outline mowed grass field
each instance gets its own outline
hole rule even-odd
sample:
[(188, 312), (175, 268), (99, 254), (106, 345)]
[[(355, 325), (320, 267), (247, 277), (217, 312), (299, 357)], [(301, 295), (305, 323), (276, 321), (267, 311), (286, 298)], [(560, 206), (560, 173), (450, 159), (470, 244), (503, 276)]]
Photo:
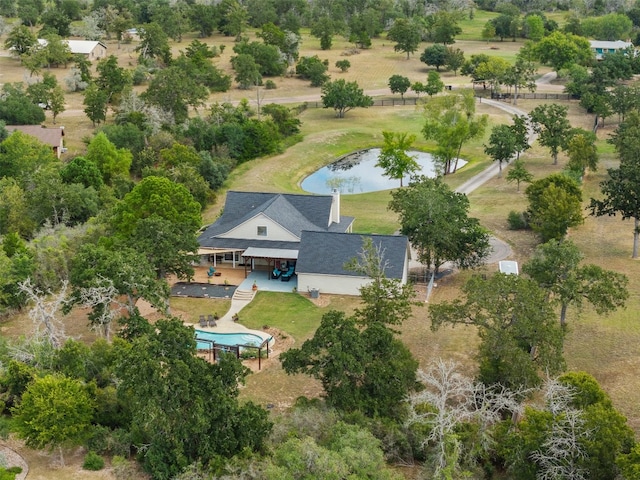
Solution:
[[(589, 306), (579, 313), (570, 309), (565, 354), (570, 369), (587, 371), (595, 376), (636, 431), (640, 433), (640, 349), (639, 295), (640, 275), (636, 261), (631, 260), (632, 225), (617, 218), (592, 218), (585, 209), (585, 222), (568, 234), (586, 255), (585, 261), (629, 275), (631, 297), (626, 308), (606, 317), (598, 316)], [(348, 112), (345, 119), (336, 119), (331, 110), (310, 108), (301, 114), (303, 140), (279, 154), (245, 163), (231, 175), (216, 202), (203, 213), (205, 223), (213, 222), (222, 207), (226, 190), (301, 192), (300, 182), (309, 174), (349, 151), (380, 145), (383, 130), (414, 133), (417, 137), (415, 147), (426, 151), (434, 147), (422, 138), (422, 116), (420, 107), (405, 107), (358, 109)], [(407, 76), (412, 81), (425, 81), (429, 69), (417, 58), (428, 44), (421, 44), (419, 51), (408, 60), (405, 55), (393, 51), (393, 45), (383, 39), (374, 40), (373, 48), (348, 57), (343, 55), (352, 45), (336, 37), (332, 51), (321, 51), (318, 40), (304, 32), (301, 55), (315, 55), (329, 60), (331, 77), (357, 81), (366, 91), (390, 97), (387, 85), (388, 78), (395, 74)], [(326, 296), (324, 305), (316, 306), (301, 295), (285, 294), (274, 296), (261, 292), (253, 303), (241, 312), (241, 322), (252, 328), (273, 327), (293, 338), (297, 346), (312, 335), (323, 314), (332, 308), (350, 312), (359, 303), (355, 297)], [(414, 307), (413, 315), (403, 324), (401, 337), (425, 369), (437, 357), (457, 360), (465, 371), (473, 374), (478, 336), (472, 328), (445, 328), (431, 333), (427, 304)], [(506, 220), (509, 210), (525, 210), (527, 203), (523, 185), (520, 192), (502, 178), (495, 178), (470, 195), (471, 213), (496, 235), (511, 244), (514, 259), (522, 263), (528, 259), (538, 242), (533, 233), (508, 230)], [(286, 376), (277, 363), (249, 377), (241, 397), (282, 409), (290, 405), (298, 395), (319, 395), (318, 382), (303, 376)], [(398, 229), (397, 218), (386, 208), (391, 194), (387, 191), (341, 197), (343, 214), (356, 217), (356, 232), (392, 233)], [(83, 113), (81, 94), (68, 94), (66, 111), (59, 116), (57, 125), (65, 125), (69, 159), (85, 151), (84, 139), (96, 131)], [(465, 51), (465, 55), (484, 53), (513, 59), (521, 42), (478, 42), (485, 19), (478, 11), (474, 21), (464, 26), (461, 38), (454, 46)], [(263, 103), (302, 101), (319, 97), (321, 91), (294, 77), (275, 78), (278, 89), (262, 91)], [(454, 187), (489, 165), (490, 161), (482, 152), (488, 134), (464, 147), (463, 156), (472, 162), (446, 181)], [(602, 157), (600, 171), (586, 175), (584, 186), (584, 203), (586, 207), (591, 196), (598, 196), (598, 184), (605, 178), (606, 168), (617, 164), (611, 147), (604, 142), (612, 127), (599, 132)], [(528, 169), (538, 178), (560, 170), (567, 161), (562, 155), (558, 166), (553, 166), (548, 151), (537, 144), (523, 156)], [(461, 272), (441, 279), (434, 290), (430, 304), (459, 297), (461, 286), (471, 273)], [(0, 56), (0, 82), (22, 81), (25, 77), (18, 60)], [(250, 104), (256, 105), (256, 90), (233, 90), (210, 96), (209, 103), (248, 99)], [(135, 45), (124, 45), (118, 51), (114, 42), (108, 42), (109, 52), (117, 55), (122, 66), (133, 67), (136, 61)], [(233, 43), (231, 39), (216, 36), (205, 40), (210, 45), (226, 45), (225, 51), (215, 62), (229, 72)], [(172, 308), (194, 319), (210, 306), (178, 299), (172, 301)], [(22, 317), (2, 323), (3, 335), (15, 336), (26, 332), (30, 323)], [(590, 128), (593, 121), (574, 103), (569, 103), (572, 125)], [(71, 331), (89, 340), (93, 338), (86, 330), (86, 312), (74, 312)], [(489, 114), (491, 124), (509, 122), (509, 117), (495, 108), (478, 103), (478, 113)], [(459, 88), (470, 86), (468, 78), (443, 71), (442, 80)], [(336, 60), (348, 58), (352, 65), (348, 72), (341, 74), (335, 66)], [(519, 101), (519, 108), (529, 112), (540, 101)], [(172, 45), (175, 54), (194, 38), (186, 37), (180, 45)], [(60, 81), (69, 73), (64, 69), (51, 69)], [(497, 270), (497, 265), (489, 265), (480, 270), (489, 274)], [(46, 126), (54, 126), (48, 117)]]

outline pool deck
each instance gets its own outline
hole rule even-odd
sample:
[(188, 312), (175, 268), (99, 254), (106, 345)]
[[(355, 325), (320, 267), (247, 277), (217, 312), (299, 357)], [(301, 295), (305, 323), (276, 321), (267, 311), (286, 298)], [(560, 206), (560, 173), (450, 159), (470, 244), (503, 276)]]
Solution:
[[(176, 291), (179, 296), (187, 296), (205, 298), (225, 298), (223, 297), (216, 297), (210, 294), (212, 289), (206, 288), (210, 285), (225, 285), (225, 280), (231, 285), (236, 285), (229, 311), (217, 321), (216, 327), (203, 327), (196, 323), (191, 324), (198, 330), (222, 333), (251, 333), (259, 336), (265, 340), (269, 340), (270, 348), (275, 341), (268, 333), (258, 330), (249, 329), (243, 325), (234, 321), (233, 317), (252, 301), (258, 291), (265, 291), (287, 293), (292, 293), (297, 287), (297, 276), (295, 275), (287, 282), (270, 278), (270, 273), (266, 270), (256, 270), (248, 272), (246, 279), (243, 267), (231, 268), (215, 268), (222, 275), (209, 278), (207, 274), (208, 267), (196, 267), (194, 277), (191, 283), (172, 281), (172, 292)], [(257, 286), (257, 291), (253, 290), (254, 282)]]

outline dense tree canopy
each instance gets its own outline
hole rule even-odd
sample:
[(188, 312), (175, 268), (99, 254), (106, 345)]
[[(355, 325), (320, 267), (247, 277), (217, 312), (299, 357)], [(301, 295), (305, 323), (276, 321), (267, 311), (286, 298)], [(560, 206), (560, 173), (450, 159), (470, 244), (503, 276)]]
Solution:
[(157, 480), (169, 480), (193, 462), (200, 461), (207, 465), (218, 455), (229, 457), (244, 450), (260, 452), (271, 426), (266, 411), (250, 402), (240, 405), (238, 401), (239, 385), (247, 374), (246, 370), (233, 356), (226, 356), (218, 363), (212, 364), (196, 356), (196, 343), (193, 330), (176, 318), (156, 322), (153, 330), (132, 340), (122, 353), (122, 359), (117, 369), (119, 393), (127, 399), (131, 410), (131, 428), (140, 434), (140, 442), (149, 445), (141, 460), (144, 467)]
[(111, 220), (111, 226), (120, 241), (144, 254), (156, 271), (158, 278), (163, 278), (166, 273), (174, 273), (181, 277), (192, 277), (194, 254), (198, 247), (195, 234), (201, 224), (201, 207), (185, 187), (166, 178), (150, 176), (145, 178), (128, 193), (117, 207)]
[(60, 447), (61, 460), (63, 465), (62, 446), (67, 443), (79, 443), (89, 427), (92, 420), (95, 407), (88, 393), (87, 388), (77, 380), (55, 375), (48, 375), (37, 379), (27, 387), (20, 403), (14, 411), (15, 427), (21, 437), (25, 439), (27, 444), (33, 448)]
[(519, 387), (529, 388), (539, 385), (543, 375), (563, 371), (564, 361), (562, 354), (564, 333), (558, 324), (551, 306), (545, 300), (546, 292), (533, 281), (520, 276), (497, 273), (487, 279), (477, 276), (472, 277), (463, 288), (465, 298), (431, 305), (429, 311), (433, 330), (446, 325), (473, 325), (478, 327), (481, 340), (478, 356), (480, 364), (480, 380), (487, 385), (498, 383), (513, 390)]
[(34, 125), (42, 123), (45, 119), (45, 115), (42, 108), (32, 101), (31, 99), (23, 89), (21, 84), (10, 84), (8, 83), (3, 85), (2, 91), (0, 97), (0, 120), (9, 125)]
[(569, 176), (562, 174), (552, 174), (547, 177), (534, 181), (527, 187), (526, 192), (529, 202), (528, 212), (531, 228), (542, 236), (543, 242), (553, 239), (560, 240), (564, 238), (569, 228), (583, 223), (582, 206), (582, 192), (577, 182)]
[(594, 54), (591, 49), (589, 42), (586, 38), (577, 36), (572, 34), (566, 34), (556, 30), (535, 44), (534, 49), (534, 53), (539, 60), (544, 64), (550, 65), (557, 72), (569, 67), (573, 64), (589, 65), (594, 60)]

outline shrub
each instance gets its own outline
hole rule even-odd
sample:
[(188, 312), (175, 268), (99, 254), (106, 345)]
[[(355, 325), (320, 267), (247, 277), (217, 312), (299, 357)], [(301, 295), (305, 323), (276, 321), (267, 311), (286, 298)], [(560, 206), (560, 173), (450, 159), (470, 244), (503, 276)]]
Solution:
[(351, 67), (351, 63), (347, 60), (345, 59), (341, 59), (343, 60), (338, 60), (335, 64), (335, 66), (341, 70), (341, 72), (345, 72)]
[(510, 230), (523, 230), (528, 228), (528, 223), (526, 217), (524, 213), (514, 211), (510, 211), (508, 215), (508, 224)]
[(22, 472), (22, 468), (17, 466), (13, 466), (15, 467), (7, 468), (0, 468), (0, 480), (15, 480), (16, 476), (20, 473)]
[(131, 480), (136, 478), (136, 470), (132, 462), (121, 456), (116, 455), (112, 459), (111, 465), (114, 476), (119, 480)]
[(132, 77), (132, 83), (137, 86), (145, 83), (148, 79), (148, 72), (147, 68), (143, 65), (138, 65), (133, 72)]
[(277, 88), (276, 83), (272, 80), (266, 80), (265, 84), (265, 88), (269, 90), (275, 89)]
[(100, 425), (96, 425), (92, 427), (91, 434), (87, 441), (86, 445), (90, 450), (92, 452), (97, 452), (101, 454), (107, 453), (109, 449), (109, 444), (110, 428)]
[(89, 451), (85, 457), (83, 464), (83, 469), (87, 470), (96, 471), (104, 469), (104, 459), (93, 451)]
[(129, 456), (131, 448), (131, 435), (127, 430), (119, 428), (112, 430), (101, 425), (93, 426), (92, 433), (87, 443), (88, 449), (100, 455), (114, 455)]

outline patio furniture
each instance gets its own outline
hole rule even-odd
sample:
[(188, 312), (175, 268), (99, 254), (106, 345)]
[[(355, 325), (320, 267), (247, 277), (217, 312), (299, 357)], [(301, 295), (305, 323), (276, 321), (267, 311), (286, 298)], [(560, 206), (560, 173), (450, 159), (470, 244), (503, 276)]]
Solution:
[(293, 266), (291, 266), (287, 271), (281, 275), (281, 281), (289, 281), (294, 273), (295, 267)]
[(274, 268), (271, 275), (272, 279), (278, 279), (282, 275), (282, 271), (277, 268)]
[(199, 325), (202, 327), (206, 327), (207, 325), (207, 320), (206, 320), (204, 315), (200, 315), (199, 320)]
[(216, 321), (213, 315), (209, 314), (208, 317), (208, 326), (211, 327), (216, 327), (217, 325)]
[(208, 271), (207, 272), (208, 277), (213, 277), (215, 275), (216, 271), (214, 267), (212, 266), (210, 266)]

